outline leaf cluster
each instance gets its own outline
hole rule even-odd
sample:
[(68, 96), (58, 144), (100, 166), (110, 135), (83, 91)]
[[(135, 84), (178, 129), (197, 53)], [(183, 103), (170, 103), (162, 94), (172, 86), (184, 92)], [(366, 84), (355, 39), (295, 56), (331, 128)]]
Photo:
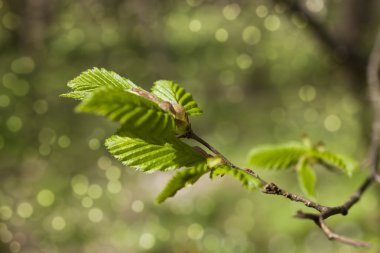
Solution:
[(113, 135), (106, 139), (105, 146), (112, 155), (124, 164), (137, 170), (149, 173), (156, 171), (176, 171), (176, 173), (168, 183), (158, 197), (157, 201), (161, 203), (169, 197), (174, 196), (178, 190), (193, 184), (201, 177), (210, 172), (211, 178), (224, 175), (231, 175), (240, 181), (248, 189), (258, 188), (260, 184), (256, 178), (241, 171), (237, 171), (224, 163), (219, 157), (209, 154), (198, 147), (193, 147), (182, 141), (181, 137), (191, 132), (190, 117), (200, 115), (202, 111), (190, 93), (172, 81), (162, 80), (155, 82), (151, 91), (147, 91), (125, 78), (111, 71), (103, 69), (94, 68), (84, 72), (67, 84), (71, 91), (60, 96), (81, 100), (75, 111), (79, 112), (92, 113), (107, 118), (120, 124), (120, 128)]
[(253, 168), (258, 169), (280, 170), (295, 169), (300, 187), (304, 193), (310, 197), (315, 197), (315, 186), (317, 177), (314, 170), (317, 166), (321, 166), (330, 170), (342, 172), (350, 176), (356, 170), (358, 166), (357, 162), (346, 156), (332, 152), (326, 150), (324, 146), (320, 144), (312, 146), (309, 139), (305, 137), (303, 143), (289, 143), (278, 145), (268, 145), (255, 148), (251, 150), (249, 157), (249, 163)]

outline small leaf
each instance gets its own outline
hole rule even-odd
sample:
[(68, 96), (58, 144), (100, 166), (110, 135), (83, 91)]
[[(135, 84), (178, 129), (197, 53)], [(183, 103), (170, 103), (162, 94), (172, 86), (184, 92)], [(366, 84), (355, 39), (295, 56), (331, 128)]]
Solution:
[(305, 194), (310, 197), (314, 198), (315, 196), (315, 191), (316, 175), (314, 171), (310, 166), (307, 160), (302, 158), (297, 166), (297, 169), (298, 179), (300, 187)]
[(249, 156), (249, 164), (255, 168), (264, 169), (273, 169), (277, 170), (284, 169), (288, 169), (295, 166), (300, 158), (307, 152), (307, 149), (303, 146), (295, 144), (285, 144), (287, 145), (269, 146), (264, 146), (256, 148), (252, 150)]
[(117, 134), (113, 135), (107, 139), (105, 144), (110, 153), (124, 164), (133, 168), (146, 172), (175, 170), (184, 167), (189, 167), (204, 162), (207, 160), (192, 148), (175, 137), (167, 138), (166, 139), (161, 136), (150, 136), (146, 134), (140, 134), (132, 133), (127, 129), (121, 129)]
[(198, 106), (191, 94), (177, 84), (171, 81), (164, 80), (160, 80), (155, 82), (151, 92), (163, 101), (167, 101), (173, 104), (178, 104), (184, 107), (185, 110), (188, 115), (192, 116), (197, 115), (201, 115), (202, 111)]
[(349, 157), (343, 155), (330, 152), (326, 151), (320, 151), (314, 150), (311, 155), (313, 157), (317, 159), (319, 164), (325, 166), (330, 166), (343, 172), (350, 176), (352, 175), (354, 171), (358, 168), (358, 164), (356, 161)]
[(215, 157), (211, 157), (207, 158), (207, 164), (209, 168), (213, 168), (218, 166), (223, 165), (224, 162), (222, 158), (217, 156), (213, 156)]
[(190, 168), (186, 168), (185, 170), (178, 172), (174, 175), (166, 185), (162, 192), (161, 192), (157, 198), (157, 202), (160, 203), (164, 202), (167, 198), (172, 197), (181, 189), (190, 185), (194, 184), (199, 178), (210, 170), (205, 163), (202, 163)]
[(150, 135), (154, 134), (158, 136), (175, 135), (175, 125), (173, 116), (163, 110), (155, 103), (145, 98), (135, 94), (111, 88), (103, 88), (96, 91), (89, 97), (85, 100), (77, 107), (77, 111), (82, 112), (89, 112), (106, 117), (112, 120), (120, 123), (126, 128), (145, 133)]
[(133, 87), (137, 87), (134, 83), (127, 79), (120, 76), (114, 72), (103, 69), (94, 68), (84, 72), (69, 82), (68, 85), (73, 91), (65, 94), (60, 95), (63, 97), (67, 97), (82, 100), (92, 94), (91, 93), (100, 88), (106, 87), (111, 88), (115, 88), (126, 91)]
[(262, 184), (258, 179), (246, 172), (242, 170), (236, 169), (226, 165), (225, 165), (214, 168), (211, 172), (210, 177), (214, 178), (217, 176), (229, 175), (241, 182), (246, 189), (251, 190), (259, 188), (263, 185)]

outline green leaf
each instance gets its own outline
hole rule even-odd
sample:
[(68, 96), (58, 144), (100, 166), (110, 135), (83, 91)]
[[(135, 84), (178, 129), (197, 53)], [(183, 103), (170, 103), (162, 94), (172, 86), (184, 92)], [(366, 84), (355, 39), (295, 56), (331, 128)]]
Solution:
[(206, 159), (192, 148), (175, 137), (165, 139), (161, 136), (150, 136), (146, 134), (136, 134), (132, 133), (127, 129), (121, 129), (117, 134), (113, 135), (106, 140), (105, 144), (110, 153), (124, 164), (133, 168), (146, 172), (175, 170), (184, 167), (189, 167), (206, 161)]
[(255, 168), (264, 169), (273, 169), (277, 170), (284, 169), (288, 169), (295, 166), (300, 158), (307, 152), (307, 148), (303, 146), (296, 144), (285, 144), (287, 145), (269, 146), (264, 146), (256, 148), (252, 150), (249, 156), (249, 164)]
[(104, 88), (96, 91), (89, 97), (82, 102), (77, 108), (77, 111), (82, 112), (89, 112), (106, 117), (112, 120), (120, 123), (126, 128), (152, 135), (163, 136), (175, 134), (175, 125), (173, 116), (163, 110), (155, 103), (145, 98), (135, 94), (111, 88)]
[(314, 198), (315, 196), (315, 191), (316, 175), (314, 171), (310, 166), (307, 160), (308, 159), (302, 159), (297, 166), (297, 169), (298, 179), (300, 187), (305, 194), (310, 197)]
[(164, 80), (160, 80), (155, 82), (152, 90), (152, 94), (156, 95), (156, 96), (164, 101), (167, 101), (171, 103), (175, 103), (183, 106), (189, 116), (199, 115), (202, 113), (202, 110), (200, 109), (190, 93), (185, 91), (185, 89), (181, 87), (177, 84), (171, 81)]
[(116, 88), (122, 90), (128, 90), (133, 87), (137, 87), (134, 83), (127, 79), (120, 76), (114, 72), (105, 70), (105, 69), (94, 68), (84, 72), (69, 82), (68, 85), (73, 91), (60, 96), (67, 97), (82, 100), (89, 96), (93, 92), (98, 89), (104, 87), (112, 88)]
[(348, 175), (351, 176), (356, 169), (358, 168), (358, 164), (356, 161), (349, 157), (343, 155), (325, 151), (320, 151), (314, 150), (311, 155), (313, 157), (317, 159), (319, 164), (329, 167), (329, 166), (338, 170), (342, 171)]
[(177, 192), (178, 191), (183, 188), (191, 185), (195, 183), (199, 178), (210, 170), (205, 163), (200, 163), (202, 164), (195, 165), (195, 166), (176, 173), (170, 180), (166, 185), (162, 192), (161, 192), (157, 198), (157, 202), (160, 203), (164, 202), (167, 198), (174, 196)]
[(211, 178), (215, 178), (216, 176), (220, 176), (229, 175), (241, 182), (246, 189), (251, 190), (259, 188), (263, 185), (262, 184), (257, 178), (242, 170), (236, 169), (226, 165), (222, 166), (221, 166), (214, 168), (211, 172)]

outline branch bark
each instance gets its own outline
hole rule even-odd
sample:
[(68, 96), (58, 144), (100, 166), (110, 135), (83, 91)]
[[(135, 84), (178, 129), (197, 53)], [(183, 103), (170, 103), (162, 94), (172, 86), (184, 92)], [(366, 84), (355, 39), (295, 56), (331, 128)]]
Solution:
[(369, 150), (370, 156), (370, 173), (354, 193), (350, 196), (348, 200), (341, 205), (330, 207), (319, 204), (296, 194), (288, 192), (272, 182), (268, 183), (255, 172), (250, 169), (243, 169), (237, 166), (230, 161), (220, 152), (196, 134), (191, 130), (186, 134), (179, 137), (192, 139), (203, 145), (216, 155), (223, 159), (225, 163), (233, 168), (244, 171), (260, 180), (263, 186), (262, 193), (281, 196), (295, 202), (299, 202), (303, 204), (307, 207), (318, 211), (318, 213), (306, 213), (299, 211), (295, 216), (296, 218), (312, 220), (319, 227), (329, 240), (334, 240), (356, 247), (366, 247), (370, 245), (365, 242), (355, 240), (336, 233), (328, 227), (325, 221), (329, 217), (340, 214), (347, 215), (350, 209), (360, 200), (362, 196), (373, 182), (380, 183), (380, 176), (378, 172), (379, 152), (380, 130), (380, 83), (379, 79), (380, 59), (380, 28), (375, 43), (369, 59), (367, 70), (368, 90), (374, 113), (372, 126), (371, 143)]

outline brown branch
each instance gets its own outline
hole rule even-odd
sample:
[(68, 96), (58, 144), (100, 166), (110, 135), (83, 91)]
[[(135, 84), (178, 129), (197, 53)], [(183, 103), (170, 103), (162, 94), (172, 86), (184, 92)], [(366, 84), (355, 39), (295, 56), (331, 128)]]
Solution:
[(257, 173), (250, 169), (243, 169), (237, 166), (230, 161), (220, 152), (212, 146), (206, 141), (200, 137), (190, 129), (187, 133), (179, 137), (181, 138), (185, 138), (192, 139), (198, 142), (214, 153), (216, 155), (223, 159), (224, 163), (235, 169), (240, 170), (246, 173), (251, 175), (256, 178), (260, 181), (262, 185), (267, 185), (267, 182), (260, 177)]
[(380, 66), (380, 30), (379, 28), (378, 36), (371, 54), (367, 70), (368, 82), (368, 89), (374, 112), (374, 117), (372, 126), (372, 130), (370, 150), (370, 163), (371, 173), (358, 188), (349, 198), (346, 202), (339, 206), (332, 207), (324, 206), (293, 193), (284, 190), (274, 183), (268, 183), (264, 180), (255, 172), (250, 169), (242, 169), (231, 162), (225, 156), (196, 134), (191, 129), (184, 135), (179, 137), (192, 139), (202, 144), (216, 155), (223, 159), (224, 163), (234, 168), (243, 171), (251, 175), (260, 180), (263, 186), (262, 193), (282, 196), (292, 201), (302, 203), (307, 207), (315, 209), (320, 214), (306, 213), (300, 211), (294, 216), (301, 219), (308, 219), (314, 221), (321, 229), (328, 239), (338, 241), (356, 247), (368, 247), (369, 243), (354, 240), (334, 232), (329, 228), (325, 222), (326, 219), (334, 215), (347, 215), (349, 210), (361, 199), (361, 197), (373, 182), (375, 181), (380, 183), (380, 176), (377, 170), (379, 159), (380, 123), (380, 85), (378, 73)]
[(324, 220), (324, 218), (317, 214), (309, 213), (305, 213), (301, 211), (298, 211), (296, 215), (294, 217), (301, 219), (308, 219), (313, 221), (317, 226), (321, 228), (322, 231), (326, 236), (329, 240), (334, 240), (356, 247), (367, 247), (370, 245), (366, 242), (360, 241), (349, 238), (336, 233), (331, 230), (327, 225)]
[(335, 233), (330, 230), (324, 222), (324, 220), (331, 216), (339, 214), (347, 215), (350, 208), (359, 201), (362, 195), (374, 180), (374, 175), (371, 173), (361, 185), (355, 193), (351, 195), (349, 199), (342, 205), (334, 207), (330, 207), (322, 205), (307, 199), (299, 195), (284, 190), (274, 183), (268, 183), (264, 180), (255, 172), (250, 169), (242, 169), (231, 162), (226, 157), (213, 147), (206, 141), (205, 141), (191, 130), (186, 134), (179, 137), (192, 139), (202, 144), (216, 155), (222, 158), (224, 162), (233, 168), (243, 171), (251, 175), (260, 180), (263, 186), (262, 192), (266, 194), (278, 195), (286, 198), (292, 201), (302, 203), (307, 207), (317, 210), (319, 214), (302, 213), (300, 210), (295, 217), (305, 219), (313, 220), (321, 229), (330, 240), (335, 240), (356, 247), (364, 247), (369, 245), (364, 242), (357, 241)]

